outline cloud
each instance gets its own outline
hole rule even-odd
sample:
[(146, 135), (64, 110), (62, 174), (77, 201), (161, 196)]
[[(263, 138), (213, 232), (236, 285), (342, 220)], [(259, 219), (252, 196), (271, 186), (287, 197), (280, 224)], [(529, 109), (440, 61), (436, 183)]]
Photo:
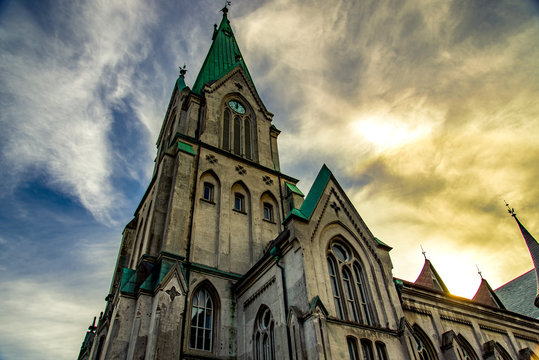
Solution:
[[(234, 21), (247, 48), (252, 72), (263, 93), (279, 88), (279, 98), (271, 96), (269, 109), (277, 114), (275, 121), (283, 132), (279, 138), (282, 167), (296, 177), (310, 179), (316, 163), (325, 161), (349, 190), (349, 194), (372, 231), (396, 249), (392, 252), (396, 274), (411, 280), (420, 269), (419, 243), (428, 244), (434, 259), (438, 251), (454, 259), (468, 259), (480, 263), (485, 276), (498, 286), (529, 269), (531, 262), (517, 230), (504, 211), (503, 198), (517, 202), (524, 213), (537, 213), (535, 182), (539, 173), (533, 165), (539, 161), (539, 147), (534, 135), (538, 133), (539, 58), (537, 10), (532, 2), (515, 1), (470, 3), (463, 1), (348, 1), (307, 3), (278, 0), (258, 9), (247, 17)], [(451, 269), (439, 261), (445, 276), (452, 277)], [(522, 263), (506, 258), (507, 252), (513, 253)], [(419, 261), (411, 262), (413, 252), (419, 253)], [(532, 215), (528, 225), (539, 228)]]
[(114, 169), (109, 134), (113, 120), (112, 108), (123, 106), (123, 99), (129, 94), (135, 65), (148, 55), (150, 46), (144, 35), (147, 24), (156, 20), (152, 11), (141, 2), (107, 4), (95, 2), (62, 6), (61, 13), (49, 8), (52, 27), (47, 28), (32, 19), (32, 14), (17, 4), (10, 4), (8, 16), (4, 16), (0, 37), (3, 52), (0, 70), (3, 85), (1, 105), (3, 109), (0, 120), (4, 126), (2, 163), (8, 164), (9, 180), (4, 186), (12, 188), (25, 178), (44, 177), (49, 185), (69, 194), (89, 210), (97, 219), (109, 223), (114, 221), (113, 210), (125, 201), (122, 196), (113, 186), (110, 180)]

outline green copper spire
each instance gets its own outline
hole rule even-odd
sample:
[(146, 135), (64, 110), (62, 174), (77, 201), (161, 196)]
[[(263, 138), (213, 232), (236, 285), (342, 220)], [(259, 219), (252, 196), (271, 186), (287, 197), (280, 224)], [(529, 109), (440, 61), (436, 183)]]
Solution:
[(226, 7), (222, 9), (223, 13), (223, 17), (219, 27), (215, 27), (212, 44), (200, 71), (191, 90), (195, 93), (200, 94), (202, 89), (205, 84), (214, 82), (224, 76), (239, 64), (242, 68), (247, 76), (250, 82), (254, 85), (246, 65), (244, 61), (236, 41), (229, 22), (227, 18), (228, 8)]

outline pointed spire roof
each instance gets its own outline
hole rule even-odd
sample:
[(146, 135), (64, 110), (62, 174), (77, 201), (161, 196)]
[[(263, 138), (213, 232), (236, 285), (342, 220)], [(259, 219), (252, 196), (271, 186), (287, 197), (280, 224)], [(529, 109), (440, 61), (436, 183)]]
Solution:
[(498, 308), (505, 309), (505, 307), (501, 301), (484, 278), (481, 277), (481, 282), (479, 287), (476, 293), (472, 299), (472, 301), (480, 304)]
[(443, 281), (429, 260), (425, 257), (424, 265), (418, 277), (414, 283), (415, 284), (448, 294), (449, 294), (449, 291), (445, 285)]
[(200, 94), (205, 84), (214, 82), (225, 75), (237, 66), (241, 66), (249, 80), (254, 85), (235, 38), (227, 16), (228, 10), (226, 6), (222, 9), (223, 15), (222, 20), (218, 28), (215, 25), (214, 33), (212, 39), (213, 41), (205, 60), (192, 88), (193, 93)]
[(506, 202), (506, 206), (508, 207), (508, 211), (517, 223), (522, 234), (525, 240), (527, 246), (531, 255), (535, 270), (537, 282), (537, 292), (534, 303), (536, 307), (539, 307), (539, 245), (532, 235), (528, 231), (521, 223), (517, 217), (514, 208), (510, 208)]

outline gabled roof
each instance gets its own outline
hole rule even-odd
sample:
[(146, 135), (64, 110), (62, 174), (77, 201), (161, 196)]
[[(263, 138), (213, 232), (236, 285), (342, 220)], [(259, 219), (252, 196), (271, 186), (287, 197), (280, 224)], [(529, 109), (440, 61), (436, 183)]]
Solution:
[(420, 274), (414, 283), (415, 285), (419, 285), (425, 287), (449, 294), (449, 292), (443, 281), (429, 260), (425, 258), (425, 262)]
[(505, 307), (494, 291), (492, 289), (486, 280), (482, 278), (481, 283), (476, 293), (472, 299), (472, 301), (480, 304), (503, 309), (507, 309)]
[(293, 209), (287, 217), (285, 221), (292, 216), (296, 216), (306, 221), (309, 220), (320, 199), (327, 184), (332, 175), (332, 173), (324, 163), (315, 180), (300, 209)]
[(244, 71), (254, 88), (253, 82), (235, 38), (227, 16), (228, 9), (225, 7), (223, 10), (223, 18), (218, 28), (214, 29), (213, 41), (205, 60), (192, 88), (193, 92), (200, 95), (205, 84), (214, 82), (224, 76), (239, 64)]

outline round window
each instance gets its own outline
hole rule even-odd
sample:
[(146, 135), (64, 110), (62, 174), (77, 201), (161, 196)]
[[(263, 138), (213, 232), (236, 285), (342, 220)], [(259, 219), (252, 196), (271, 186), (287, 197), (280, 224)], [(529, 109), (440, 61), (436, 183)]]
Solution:
[(266, 309), (262, 315), (260, 323), (261, 330), (264, 330), (268, 328), (270, 324), (271, 320), (271, 314), (269, 309)]
[(340, 261), (345, 262), (349, 259), (349, 255), (347, 250), (341, 245), (337, 243), (336, 243), (332, 245), (332, 251), (334, 254)]

